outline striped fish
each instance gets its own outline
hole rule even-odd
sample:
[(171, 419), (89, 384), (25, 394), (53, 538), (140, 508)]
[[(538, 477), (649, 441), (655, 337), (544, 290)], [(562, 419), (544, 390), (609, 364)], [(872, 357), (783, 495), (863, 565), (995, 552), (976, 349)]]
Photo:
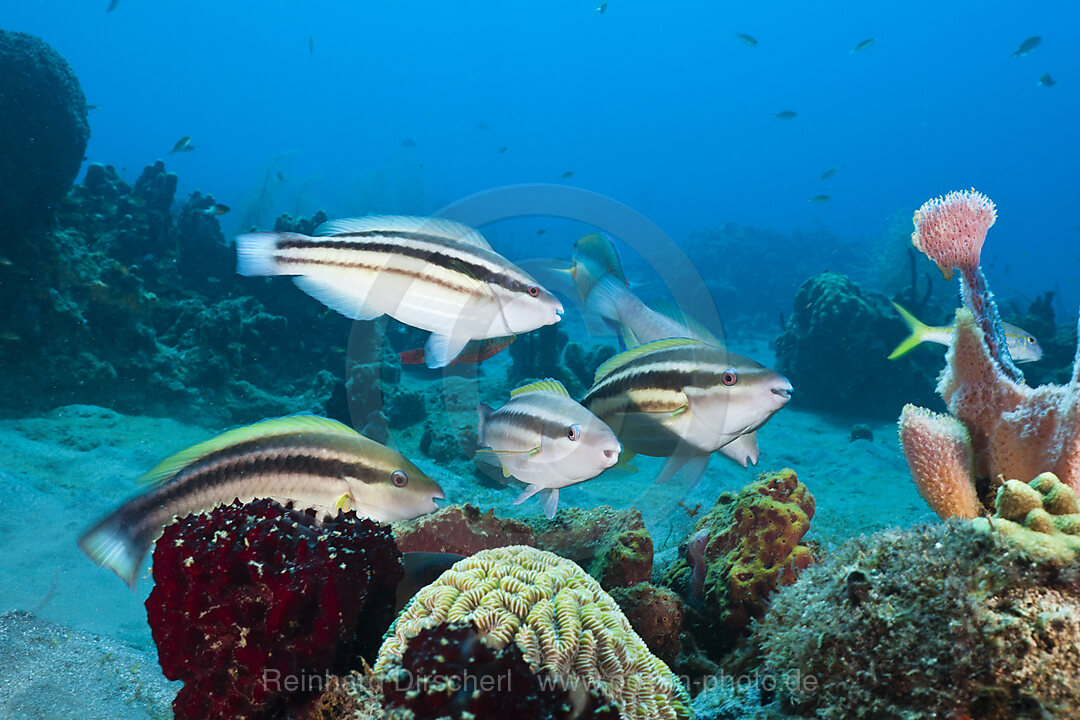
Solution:
[(436, 510), (434, 500), (445, 497), (439, 485), (396, 451), (364, 437), (344, 424), (325, 418), (303, 415), (272, 419), (230, 431), (167, 458), (139, 479), (150, 488), (121, 505), (82, 536), (78, 546), (97, 564), (109, 567), (134, 588), (139, 567), (152, 544), (174, 518), (191, 513), (204, 512), (237, 499), (244, 502), (267, 497), (300, 508), (312, 508), (325, 517), (341, 510), (355, 510), (358, 516), (386, 522), (408, 519)]
[(650, 342), (611, 358), (598, 369), (592, 386), (581, 403), (613, 429), (629, 455), (639, 454), (671, 458), (656, 480), (663, 482), (689, 464), (700, 479), (711, 453), (739, 440), (731, 456), (742, 464), (756, 459), (756, 442), (738, 439), (751, 435), (788, 402), (792, 388), (786, 377), (757, 363), (713, 344), (690, 338), (670, 338)]
[(356, 320), (368, 320), (387, 314), (404, 323), (432, 332), (424, 351), (427, 367), (444, 367), (456, 357), (470, 340), (521, 334), (559, 321), (562, 304), (525, 272), (497, 253), (476, 230), (450, 220), (416, 217), (374, 216), (330, 221), (317, 228), (315, 237), (294, 233), (252, 233), (237, 237), (238, 273), (245, 276), (292, 275), (297, 286), (332, 309)]
[(500, 463), (505, 477), (514, 477), (526, 484), (526, 488), (513, 503), (518, 505), (539, 492), (543, 509), (549, 519), (557, 513), (559, 489), (594, 477), (617, 462), (622, 447), (610, 428), (570, 397), (563, 385), (549, 378), (512, 390), (510, 400), (496, 410), (482, 404), (478, 407), (478, 455), (493, 455)]

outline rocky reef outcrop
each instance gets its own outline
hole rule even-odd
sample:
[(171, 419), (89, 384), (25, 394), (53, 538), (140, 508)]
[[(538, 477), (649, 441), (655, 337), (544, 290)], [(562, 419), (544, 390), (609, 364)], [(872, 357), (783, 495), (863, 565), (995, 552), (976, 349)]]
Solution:
[(41, 39), (28, 34), (0, 30), (0, 180), (0, 224), (5, 235), (20, 233), (49, 223), (59, 202), (71, 188), (83, 160), (90, 133), (87, 103), (77, 77), (63, 57)]

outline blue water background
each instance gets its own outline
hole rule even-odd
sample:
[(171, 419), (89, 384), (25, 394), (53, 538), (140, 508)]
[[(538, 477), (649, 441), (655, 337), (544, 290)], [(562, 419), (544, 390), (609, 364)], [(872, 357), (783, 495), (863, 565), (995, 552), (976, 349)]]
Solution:
[[(602, 14), (595, 2), (513, 3), (137, 0), (123, 0), (107, 15), (107, 1), (34, 0), (7, 4), (0, 26), (40, 35), (69, 59), (94, 106), (88, 160), (113, 164), (130, 180), (187, 134), (198, 150), (165, 159), (180, 178), (179, 200), (196, 188), (235, 208), (222, 222), (229, 235), (281, 211), (349, 215), (371, 212), (428, 213), (469, 193), (521, 182), (564, 182), (604, 193), (643, 212), (681, 243), (694, 228), (732, 221), (785, 231), (822, 225), (840, 238), (872, 247), (894, 216), (905, 216), (930, 196), (972, 186), (987, 193), (1001, 209), (986, 256), (993, 287), (1029, 297), (1055, 286), (1065, 293), (1070, 317), (1078, 299), (1080, 220), (1076, 213), (1080, 152), (1074, 130), (1080, 116), (1079, 4), (1072, 2), (862, 2), (664, 3), (611, 0)], [(1024, 38), (1041, 34), (1044, 43), (1027, 57), (1009, 57)], [(551, 255), (566, 255), (571, 239), (550, 235)], [(850, 52), (859, 41), (873, 36), (877, 42), (863, 53)], [(1044, 71), (1059, 81), (1055, 88), (1036, 85)], [(761, 44), (748, 48), (734, 33), (752, 34)], [(789, 108), (799, 117), (783, 121), (773, 115)], [(819, 193), (832, 196), (826, 205), (808, 202)], [(818, 179), (830, 167), (840, 168), (830, 180)], [(266, 188), (264, 207), (254, 205), (260, 189)]]

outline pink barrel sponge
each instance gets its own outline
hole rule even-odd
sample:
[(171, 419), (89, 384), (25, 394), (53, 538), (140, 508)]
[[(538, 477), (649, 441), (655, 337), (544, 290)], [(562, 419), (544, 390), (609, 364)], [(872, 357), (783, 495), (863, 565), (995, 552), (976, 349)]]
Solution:
[(973, 273), (978, 269), (982, 247), (988, 230), (996, 221), (996, 208), (988, 197), (972, 189), (968, 191), (953, 191), (942, 197), (928, 201), (915, 213), (914, 220), (915, 228), (911, 238), (914, 246), (936, 263), (946, 280), (951, 279), (954, 270), (959, 269), (965, 273)]

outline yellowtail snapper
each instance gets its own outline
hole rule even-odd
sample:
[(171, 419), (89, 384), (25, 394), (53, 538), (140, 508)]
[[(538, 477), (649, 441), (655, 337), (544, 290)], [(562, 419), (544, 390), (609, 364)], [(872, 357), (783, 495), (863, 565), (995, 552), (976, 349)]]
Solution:
[[(887, 358), (891, 360), (896, 359), (906, 354), (923, 342), (932, 342), (950, 347), (955, 329), (953, 325), (934, 327), (924, 324), (908, 311), (894, 301), (892, 304), (911, 331), (910, 335), (899, 344)], [(1002, 328), (1005, 334), (1010, 357), (1016, 363), (1034, 362), (1040, 360), (1043, 354), (1043, 350), (1035, 337), (1023, 329), (1008, 323), (1002, 323)]]
[(509, 401), (496, 410), (482, 404), (478, 407), (478, 455), (494, 456), (500, 464), (505, 477), (514, 477), (526, 484), (526, 488), (514, 502), (518, 505), (539, 492), (542, 506), (548, 519), (557, 513), (559, 489), (593, 478), (618, 462), (621, 447), (613, 431), (592, 413), (571, 398), (562, 384), (550, 378), (513, 389)]
[(79, 547), (96, 563), (110, 568), (133, 587), (144, 557), (165, 526), (178, 516), (206, 511), (237, 499), (244, 503), (259, 498), (269, 498), (329, 516), (341, 509), (355, 511), (360, 516), (386, 522), (408, 519), (436, 510), (435, 500), (445, 497), (439, 485), (396, 451), (364, 437), (342, 423), (322, 417), (302, 415), (272, 419), (230, 431), (167, 458), (143, 476), (140, 481), (149, 487), (102, 520), (79, 539)]
[(369, 320), (387, 314), (404, 323), (433, 333), (424, 348), (427, 367), (446, 367), (471, 340), (516, 335), (558, 322), (563, 309), (561, 303), (524, 271), (494, 251), (479, 232), (459, 223), (438, 218), (378, 216), (330, 221), (317, 228), (314, 237), (293, 233), (252, 233), (237, 237), (238, 272), (245, 276), (290, 275), (298, 287), (339, 313), (357, 320)]

